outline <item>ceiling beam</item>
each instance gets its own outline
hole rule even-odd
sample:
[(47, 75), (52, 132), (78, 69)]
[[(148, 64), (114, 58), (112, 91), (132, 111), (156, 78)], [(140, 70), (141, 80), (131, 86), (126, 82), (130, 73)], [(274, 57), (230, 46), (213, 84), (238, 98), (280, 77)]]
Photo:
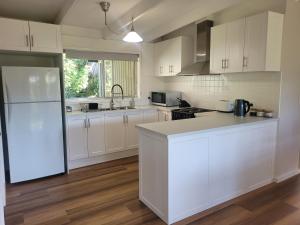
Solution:
[[(153, 8), (165, 0), (142, 0), (131, 9), (123, 14), (121, 17), (111, 23), (109, 23), (109, 28), (113, 31), (114, 31), (119, 34), (115, 34), (112, 32), (106, 27), (102, 29), (102, 32), (105, 39), (115, 38), (118, 37), (128, 31), (128, 26), (130, 26), (131, 22), (131, 18), (134, 17), (134, 21), (138, 20), (144, 16), (147, 12), (149, 10)], [(110, 8), (110, 10), (113, 10), (113, 3)], [(109, 16), (109, 11), (108, 14)]]
[(243, 1), (248, 1), (246, 0), (211, 0), (207, 1), (203, 0), (190, 0), (189, 10), (182, 15), (178, 15), (174, 20), (166, 22), (157, 27), (155, 27), (143, 33), (146, 38), (145, 41), (151, 41), (161, 36), (180, 28), (186, 25), (197, 21), (202, 20), (213, 14), (226, 8), (228, 8), (239, 3)]
[(75, 4), (78, 0), (65, 0), (64, 4), (62, 5), (61, 9), (57, 15), (55, 20), (55, 24), (61, 24), (64, 18), (68, 12)]

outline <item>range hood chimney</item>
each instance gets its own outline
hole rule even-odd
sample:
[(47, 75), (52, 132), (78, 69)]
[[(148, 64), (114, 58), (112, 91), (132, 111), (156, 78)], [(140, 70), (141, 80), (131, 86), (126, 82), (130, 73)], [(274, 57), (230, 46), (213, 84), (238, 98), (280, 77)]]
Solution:
[(211, 74), (210, 71), (210, 44), (211, 28), (213, 25), (213, 21), (207, 20), (197, 24), (197, 29), (196, 48), (195, 63), (194, 63), (183, 68), (181, 72), (176, 75), (181, 76), (185, 76), (204, 75), (218, 75), (216, 74)]

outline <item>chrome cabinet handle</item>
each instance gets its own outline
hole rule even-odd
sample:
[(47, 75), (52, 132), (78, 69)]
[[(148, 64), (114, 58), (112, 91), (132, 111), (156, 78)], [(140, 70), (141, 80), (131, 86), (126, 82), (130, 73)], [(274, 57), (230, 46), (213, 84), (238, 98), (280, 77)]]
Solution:
[(126, 122), (128, 125), (128, 115), (126, 115)]
[(123, 115), (123, 124), (125, 124), (125, 115)]
[(225, 59), (225, 68), (229, 68), (229, 59)]
[(222, 59), (222, 69), (224, 69), (224, 59)]
[(88, 128), (92, 127), (91, 126), (90, 119), (88, 119)]
[(26, 37), (26, 46), (29, 47), (29, 38), (27, 34)]
[(247, 67), (248, 65), (248, 57), (245, 57), (244, 55), (243, 60), (243, 67)]
[(84, 128), (87, 128), (87, 123), (85, 118), (84, 121)]

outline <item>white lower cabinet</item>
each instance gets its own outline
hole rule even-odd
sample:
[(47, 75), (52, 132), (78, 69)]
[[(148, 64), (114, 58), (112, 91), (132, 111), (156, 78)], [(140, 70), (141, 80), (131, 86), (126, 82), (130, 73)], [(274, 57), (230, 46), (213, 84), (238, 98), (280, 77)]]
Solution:
[(87, 142), (86, 116), (85, 115), (81, 115), (79, 116), (73, 116), (68, 118), (67, 125), (67, 134), (68, 154), (69, 160), (74, 160), (86, 158), (88, 157)]
[(169, 111), (159, 110), (158, 113), (158, 120), (161, 121), (168, 121), (172, 120), (172, 115), (171, 111)]
[(158, 114), (156, 109), (147, 109), (143, 110), (121, 111), (93, 113), (74, 115), (69, 115), (67, 118), (67, 134), (68, 156), (69, 161), (85, 161), (106, 155), (107, 154), (120, 152), (125, 150), (136, 149), (138, 146), (138, 135), (136, 125), (142, 123), (158, 122)]
[(142, 123), (143, 123), (143, 112), (139, 111), (134, 111), (136, 112), (129, 112), (125, 115), (126, 117), (125, 121), (126, 131), (126, 138), (125, 145), (126, 143), (125, 149), (130, 149), (139, 147), (138, 146), (138, 135), (136, 125)]
[(109, 152), (114, 152), (123, 150), (125, 145), (125, 118), (123, 113), (112, 113), (105, 116), (105, 135), (106, 151)]
[(147, 123), (156, 122), (158, 121), (158, 112), (155, 108), (155, 110), (145, 110), (143, 114), (143, 123)]
[(88, 134), (87, 137), (88, 153), (89, 157), (97, 156), (100, 155), (105, 154), (105, 119), (104, 115), (94, 115), (90, 116), (90, 114), (87, 119)]

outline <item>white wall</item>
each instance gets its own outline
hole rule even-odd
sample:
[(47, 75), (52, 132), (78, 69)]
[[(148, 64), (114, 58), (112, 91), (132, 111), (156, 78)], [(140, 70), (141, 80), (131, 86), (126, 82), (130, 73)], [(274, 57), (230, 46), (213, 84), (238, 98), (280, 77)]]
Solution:
[(281, 73), (261, 72), (259, 73), (240, 73), (224, 75), (190, 76), (185, 77), (165, 78), (166, 85), (166, 89), (171, 90), (178, 90), (184, 93), (183, 97), (190, 101), (193, 106), (215, 109), (216, 101), (224, 99), (233, 100), (239, 98), (244, 98), (255, 104), (254, 107), (269, 109), (278, 112), (278, 103), (280, 88)]
[(299, 40), (300, 34), (300, 28), (299, 24), (300, 18), (300, 2), (293, 0), (287, 0), (287, 5), (284, 23), (282, 57), (282, 75), (281, 88), (280, 111), (279, 133), (277, 154), (276, 167), (276, 175), (281, 179), (283, 179), (290, 175), (297, 172), (299, 165), (300, 135), (300, 60), (299, 56), (300, 48), (300, 44)]

